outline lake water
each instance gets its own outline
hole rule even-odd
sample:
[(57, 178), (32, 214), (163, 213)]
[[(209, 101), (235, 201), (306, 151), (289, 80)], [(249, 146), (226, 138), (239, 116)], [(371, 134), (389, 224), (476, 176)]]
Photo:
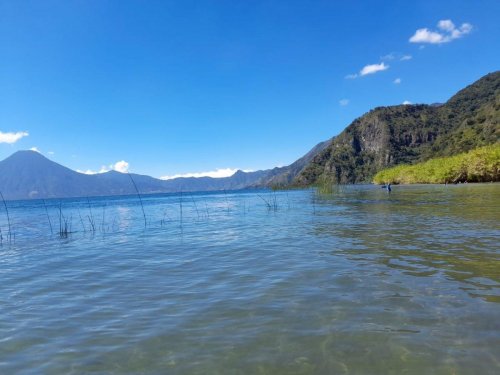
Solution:
[[(312, 190), (280, 192), (256, 191), (143, 197), (146, 226), (138, 197), (100, 198), (74, 200), (7, 202), (11, 224), (11, 237), (3, 206), (0, 212), (2, 243), (0, 250), (0, 374), (80, 374), (85, 373), (226, 374), (500, 374), (500, 184), (468, 185), (452, 186), (394, 186), (391, 194), (375, 186), (348, 186), (327, 195), (316, 195)], [(72, 234), (58, 235), (60, 217)]]

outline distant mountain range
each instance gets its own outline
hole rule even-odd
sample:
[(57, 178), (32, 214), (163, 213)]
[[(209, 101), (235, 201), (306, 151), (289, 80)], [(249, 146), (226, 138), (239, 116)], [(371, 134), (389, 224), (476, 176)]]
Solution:
[(23, 199), (56, 198), (137, 194), (131, 179), (132, 178), (141, 194), (147, 194), (173, 192), (179, 192), (235, 190), (247, 188), (267, 186), (272, 183), (289, 184), (299, 171), (309, 163), (316, 154), (328, 145), (328, 141), (319, 144), (303, 157), (290, 166), (252, 172), (244, 172), (240, 170), (231, 176), (223, 178), (200, 177), (178, 178), (167, 180), (158, 179), (148, 176), (136, 174), (126, 174), (114, 171), (90, 175), (79, 173), (52, 161), (36, 151), (19, 151), (0, 162), (0, 190), (5, 198), (10, 200)]
[(0, 162), (0, 190), (6, 199), (27, 199), (136, 194), (131, 177), (142, 194), (171, 192), (216, 191), (261, 187), (305, 186), (324, 182), (331, 183), (351, 183), (370, 182), (375, 173), (384, 168), (404, 163), (409, 164), (424, 161), (437, 156), (448, 156), (500, 141), (500, 72), (495, 72), (487, 75), (459, 92), (444, 104), (418, 105), (402, 105), (376, 108), (356, 120), (336, 137), (318, 144), (305, 155), (289, 166), (252, 172), (238, 171), (230, 177), (220, 178), (203, 177), (199, 178), (181, 178), (162, 180), (143, 175), (133, 174), (129, 175), (113, 171), (92, 175), (79, 173), (54, 162), (35, 151), (19, 151)]

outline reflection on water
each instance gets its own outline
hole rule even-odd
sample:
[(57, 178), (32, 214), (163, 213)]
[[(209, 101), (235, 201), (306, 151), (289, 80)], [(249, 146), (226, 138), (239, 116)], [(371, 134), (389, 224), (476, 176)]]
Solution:
[[(452, 186), (395, 186), (391, 194), (375, 186), (345, 187), (328, 196), (317, 196), (311, 191), (278, 192), (246, 192), (222, 194), (164, 195), (144, 198), (148, 224), (146, 229), (136, 197), (90, 199), (61, 201), (62, 213), (71, 223), (72, 233), (66, 238), (59, 238), (59, 201), (46, 201), (47, 212), (42, 201), (8, 202), (15, 240), (9, 242), (6, 237), (7, 223), (2, 210), (0, 220), (3, 237), (0, 254), (0, 373), (51, 373), (286, 374), (492, 374), (500, 373), (500, 285), (499, 222), (500, 184)], [(261, 197), (278, 202), (278, 210), (269, 211)]]

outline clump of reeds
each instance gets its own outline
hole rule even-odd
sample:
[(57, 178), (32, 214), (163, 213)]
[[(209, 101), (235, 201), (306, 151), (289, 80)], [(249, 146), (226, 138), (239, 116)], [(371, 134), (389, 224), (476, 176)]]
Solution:
[(63, 215), (62, 208), (62, 204), (60, 201), (59, 208), (59, 234), (60, 238), (68, 238), (68, 237), (71, 232), (71, 216), (69, 219)]
[(321, 176), (318, 180), (316, 186), (316, 192), (321, 195), (329, 195), (333, 194), (334, 190), (334, 186), (338, 185), (335, 183), (334, 179), (328, 176)]
[(275, 192), (273, 192), (269, 200), (258, 194), (257, 193), (258, 197), (262, 199), (266, 205), (267, 209), (270, 211), (274, 211), (274, 212), (278, 211), (278, 206), (277, 197)]

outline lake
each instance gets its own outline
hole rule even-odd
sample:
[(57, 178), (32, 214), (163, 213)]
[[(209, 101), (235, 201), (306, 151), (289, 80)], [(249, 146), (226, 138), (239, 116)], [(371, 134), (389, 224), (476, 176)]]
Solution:
[(123, 197), (7, 202), (11, 225), (10, 234), (5, 209), (0, 210), (2, 241), (0, 248), (0, 374), (80, 374), (85, 373), (226, 374), (499, 374), (500, 366), (500, 184), (467, 184), (452, 186), (394, 186), (391, 194), (376, 186), (341, 186), (328, 195), (320, 195), (311, 190), (289, 191), (253, 191), (143, 196), (140, 202), (137, 196)]

